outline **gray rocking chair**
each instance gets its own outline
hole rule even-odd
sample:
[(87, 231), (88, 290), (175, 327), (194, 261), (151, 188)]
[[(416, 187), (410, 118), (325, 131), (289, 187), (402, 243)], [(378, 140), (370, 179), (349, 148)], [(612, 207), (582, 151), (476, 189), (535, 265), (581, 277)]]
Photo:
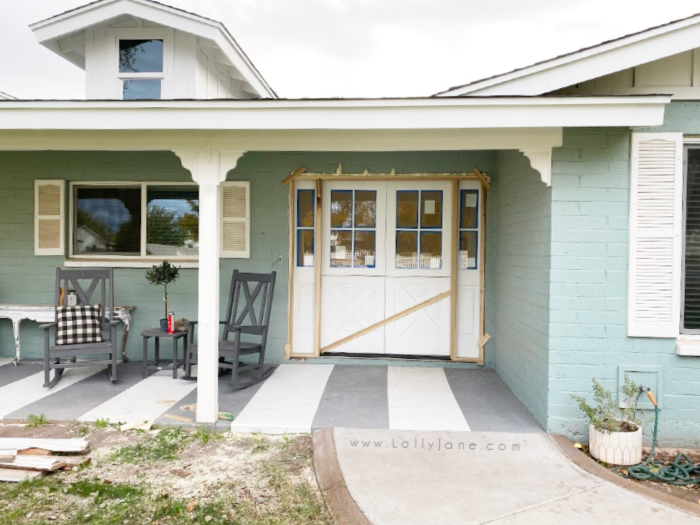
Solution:
[[(232, 376), (230, 385), (234, 390), (247, 388), (264, 380), (272, 373), (273, 367), (264, 367), (264, 362), (275, 283), (276, 273), (264, 274), (244, 273), (234, 270), (232, 278), (225, 320), (219, 322), (224, 326), (222, 339), (219, 344), (219, 371), (221, 376), (230, 372)], [(194, 342), (196, 321), (189, 324), (189, 338), (190, 344), (188, 350), (190, 358), (197, 351), (197, 346)], [(252, 378), (241, 381), (238, 373), (254, 369), (256, 372)], [(258, 354), (257, 362), (245, 363), (240, 361), (240, 357)], [(185, 378), (191, 379), (188, 369)]]
[[(116, 325), (120, 322), (113, 320), (114, 304), (113, 269), (68, 270), (57, 268), (56, 273), (55, 304), (58, 317), (58, 306), (62, 307), (60, 289), (66, 290), (73, 289), (78, 297), (79, 305), (100, 305), (100, 327), (103, 332), (103, 342), (56, 345), (57, 320), (53, 323), (42, 325), (44, 332), (45, 353), (44, 358), (45, 387), (52, 388), (59, 382), (65, 369), (101, 365), (107, 365), (107, 373), (113, 384), (117, 379), (117, 360)], [(106, 358), (77, 361), (76, 356), (106, 355)], [(93, 300), (96, 291), (99, 291), (99, 300)], [(50, 337), (52, 328), (54, 332), (53, 345)], [(105, 337), (104, 331), (109, 331), (109, 336)], [(51, 380), (51, 370), (56, 370)]]

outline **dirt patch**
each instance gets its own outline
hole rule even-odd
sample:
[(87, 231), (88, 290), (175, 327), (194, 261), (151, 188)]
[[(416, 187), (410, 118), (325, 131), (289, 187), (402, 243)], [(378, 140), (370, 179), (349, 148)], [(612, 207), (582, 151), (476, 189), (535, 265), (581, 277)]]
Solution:
[(31, 429), (14, 425), (0, 425), (0, 436), (27, 437), (76, 437), (82, 433), (91, 445), (92, 466), (72, 472), (51, 474), (32, 483), (0, 484), (0, 525), (19, 523), (28, 524), (60, 523), (101, 525), (109, 523), (157, 523), (161, 525), (186, 523), (231, 524), (332, 525), (333, 521), (325, 507), (313, 470), (310, 436), (278, 436), (218, 434), (202, 429), (191, 431), (173, 429), (121, 432), (112, 428), (96, 430), (92, 427), (77, 425), (45, 425)]

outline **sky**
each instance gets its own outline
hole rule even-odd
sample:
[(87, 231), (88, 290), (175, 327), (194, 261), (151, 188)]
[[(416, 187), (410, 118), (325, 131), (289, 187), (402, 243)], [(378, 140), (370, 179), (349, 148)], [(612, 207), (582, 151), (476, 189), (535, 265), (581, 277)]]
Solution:
[[(223, 22), (280, 97), (286, 98), (424, 96), (597, 43), (700, 12), (700, 3), (695, 0), (479, 0), (161, 0), (167, 3)], [(85, 97), (84, 72), (38, 44), (27, 25), (83, 4), (89, 0), (0, 0), (0, 90), (22, 99), (79, 99)]]

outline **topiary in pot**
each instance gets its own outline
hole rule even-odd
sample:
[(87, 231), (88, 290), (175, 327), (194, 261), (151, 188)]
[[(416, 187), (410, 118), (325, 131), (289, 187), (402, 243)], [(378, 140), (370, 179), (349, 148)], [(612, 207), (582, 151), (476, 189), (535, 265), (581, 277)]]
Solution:
[(145, 273), (145, 277), (151, 284), (158, 285), (162, 285), (164, 288), (164, 306), (165, 318), (160, 320), (160, 327), (163, 332), (167, 331), (167, 321), (169, 304), (168, 299), (168, 285), (176, 281), (179, 277), (179, 268), (171, 264), (165, 259), (161, 264), (155, 265)]
[(624, 384), (620, 391), (626, 396), (622, 408), (613, 397), (611, 391), (602, 386), (596, 379), (592, 379), (593, 389), (593, 396), (596, 406), (591, 406), (586, 399), (578, 396), (572, 396), (589, 420), (589, 451), (593, 457), (607, 463), (615, 465), (633, 465), (641, 462), (642, 452), (642, 427), (636, 416), (636, 403), (641, 389), (625, 374)]

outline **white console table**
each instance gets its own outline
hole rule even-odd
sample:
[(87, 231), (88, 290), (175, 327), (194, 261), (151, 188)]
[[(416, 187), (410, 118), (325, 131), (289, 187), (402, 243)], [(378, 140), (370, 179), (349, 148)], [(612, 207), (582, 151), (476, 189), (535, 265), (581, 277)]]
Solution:
[[(24, 319), (42, 323), (50, 323), (55, 322), (55, 306), (46, 305), (0, 304), (0, 319), (5, 318), (12, 320), (15, 345), (15, 358), (12, 360), (15, 365), (19, 363), (20, 359), (20, 324)], [(134, 306), (115, 306), (114, 311), (114, 318), (122, 322), (124, 329), (122, 338), (121, 353), (124, 362), (129, 362), (125, 355), (126, 349), (126, 344), (131, 322), (131, 312), (137, 308)]]

